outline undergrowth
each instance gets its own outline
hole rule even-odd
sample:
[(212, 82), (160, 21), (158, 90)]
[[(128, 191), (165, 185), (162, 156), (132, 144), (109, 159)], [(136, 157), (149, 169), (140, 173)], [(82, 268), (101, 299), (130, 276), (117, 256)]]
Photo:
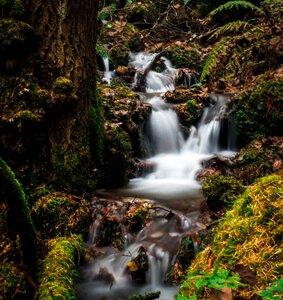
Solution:
[[(205, 274), (211, 274), (217, 264), (222, 270), (234, 270), (238, 267), (244, 268), (249, 270), (250, 274), (254, 274), (254, 282), (247, 281), (247, 285), (236, 290), (237, 295), (243, 299), (249, 299), (254, 295), (262, 292), (271, 286), (278, 285), (278, 280), (283, 276), (283, 184), (282, 175), (270, 175), (259, 179), (244, 192), (243, 195), (236, 200), (231, 210), (227, 212), (225, 217), (218, 227), (211, 245), (198, 254), (195, 260), (188, 270), (188, 279), (185, 280), (180, 289), (179, 295), (183, 297), (178, 299), (204, 299), (198, 297), (198, 288), (195, 284), (193, 287), (189, 280)], [(211, 296), (214, 290), (208, 283), (205, 288), (205, 294)], [(243, 273), (238, 272), (243, 281)]]

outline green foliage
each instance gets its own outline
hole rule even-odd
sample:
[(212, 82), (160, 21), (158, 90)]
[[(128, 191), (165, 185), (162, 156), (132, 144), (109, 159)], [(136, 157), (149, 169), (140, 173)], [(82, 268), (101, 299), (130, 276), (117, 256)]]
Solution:
[(267, 136), (280, 136), (282, 132), (282, 120), (283, 102), (282, 98), (283, 88), (283, 79), (279, 77), (278, 78), (270, 79), (261, 78), (250, 88), (237, 96), (236, 107), (236, 113), (235, 117), (236, 119), (237, 133), (240, 139), (244, 144), (260, 136), (262, 137)]
[(1, 298), (4, 299), (15, 299), (18, 297), (22, 297), (19, 295), (23, 294), (27, 295), (27, 284), (26, 275), (24, 271), (20, 269), (17, 265), (10, 261), (10, 262), (1, 263), (0, 268), (1, 279), (0, 284), (0, 288)]
[(103, 157), (104, 133), (104, 119), (103, 114), (102, 101), (97, 89), (96, 85), (92, 90), (91, 93), (89, 116), (89, 140), (92, 157), (95, 163), (101, 164)]
[(96, 44), (96, 54), (103, 58), (108, 58), (109, 56), (109, 52), (107, 48), (102, 44), (98, 42)]
[[(223, 55), (225, 58), (228, 49), (230, 45), (233, 38), (231, 37), (222, 38), (219, 42), (215, 43), (214, 47), (209, 53), (205, 61), (201, 74), (200, 78), (200, 82), (203, 82), (206, 78), (207, 76), (211, 75), (212, 72), (220, 62), (222, 59), (223, 61)], [(222, 53), (221, 54), (221, 55), (218, 54)]]
[(130, 162), (129, 160), (132, 149), (131, 141), (130, 141), (128, 133), (119, 127), (114, 126), (109, 128), (106, 132), (105, 141), (104, 161), (103, 168), (105, 173), (104, 184), (111, 187), (118, 187), (128, 182), (127, 175), (127, 171), (130, 166)]
[(9, 217), (7, 221), (11, 230), (20, 235), (21, 248), (23, 255), (23, 262), (28, 266), (35, 272), (36, 266), (36, 255), (37, 251), (36, 242), (36, 235), (34, 225), (29, 213), (29, 208), (27, 200), (23, 189), (20, 183), (16, 178), (14, 173), (8, 165), (0, 157), (0, 184), (1, 188), (0, 195), (5, 201), (8, 205), (9, 212), (8, 213)]
[(246, 284), (241, 283), (241, 279), (238, 273), (233, 273), (229, 270), (222, 269), (216, 265), (212, 273), (200, 272), (200, 275), (187, 276), (185, 282), (182, 283), (181, 288), (181, 292), (182, 289), (189, 290), (189, 297), (187, 298), (185, 293), (181, 293), (180, 295), (177, 295), (177, 299), (180, 300), (187, 299), (191, 300), (196, 299), (203, 299), (205, 297), (207, 289), (220, 290), (224, 288), (238, 289), (240, 286), (244, 286)]
[(36, 299), (42, 300), (61, 299), (66, 299), (73, 300), (77, 299), (75, 293), (75, 284), (78, 278), (77, 263), (79, 256), (82, 252), (83, 246), (83, 242), (81, 238), (75, 235), (74, 235), (69, 238), (61, 238), (49, 241), (49, 251), (43, 262), (42, 270), (39, 276), (39, 286), (37, 292)]
[(258, 296), (259, 294), (261, 296), (263, 300), (279, 300), (283, 298), (283, 278), (281, 278), (274, 284), (262, 291), (258, 292)]
[(230, 207), (233, 203), (237, 195), (242, 194), (245, 189), (241, 181), (238, 180), (231, 176), (219, 176), (210, 176), (206, 178), (203, 182), (202, 186), (202, 190), (205, 198), (207, 199), (208, 205), (211, 210), (216, 210), (221, 209), (222, 206)]
[(0, 51), (3, 51), (9, 49), (11, 49), (7, 47), (18, 46), (22, 46), (25, 44), (27, 35), (31, 33), (33, 30), (31, 26), (24, 22), (13, 20), (15, 19), (8, 18), (6, 19), (0, 19)]
[(218, 38), (225, 35), (230, 34), (240, 33), (247, 30), (257, 30), (261, 31), (261, 29), (252, 25), (248, 22), (247, 21), (237, 20), (238, 21), (230, 22), (228, 23), (219, 28), (212, 34), (210, 38)]
[(82, 198), (57, 192), (49, 192), (45, 190), (45, 192), (41, 192), (42, 196), (37, 200), (32, 210), (32, 214), (38, 234), (45, 238), (52, 238), (62, 236), (68, 236), (72, 234), (82, 235), (85, 239), (88, 234), (88, 221), (87, 217), (88, 211), (88, 201)]
[(235, 1), (229, 1), (221, 5), (210, 13), (211, 15), (215, 15), (224, 11), (236, 9), (237, 10), (240, 8), (249, 9), (254, 10), (261, 14), (263, 14), (263, 11), (258, 7), (250, 2), (246, 1), (237, 0)]
[[(250, 269), (251, 273), (256, 274), (256, 285), (243, 286), (237, 290), (237, 296), (246, 299), (250, 299), (253, 295), (262, 290), (282, 277), (283, 245), (282, 235), (283, 229), (283, 187), (282, 176), (278, 175), (271, 175), (259, 179), (244, 192), (235, 202), (231, 210), (226, 213), (225, 217), (219, 224), (214, 235), (211, 245), (199, 253), (194, 261), (190, 266), (187, 273), (189, 277), (202, 274), (201, 271), (209, 274), (213, 273), (213, 265), (207, 262), (213, 262), (221, 267), (221, 269), (232, 269), (239, 264)], [(196, 293), (192, 289), (192, 285), (189, 281), (190, 287), (183, 287), (181, 290), (181, 295), (191, 295)], [(206, 295), (203, 299), (210, 299), (212, 290), (205, 289)], [(241, 277), (245, 274), (238, 273)]]

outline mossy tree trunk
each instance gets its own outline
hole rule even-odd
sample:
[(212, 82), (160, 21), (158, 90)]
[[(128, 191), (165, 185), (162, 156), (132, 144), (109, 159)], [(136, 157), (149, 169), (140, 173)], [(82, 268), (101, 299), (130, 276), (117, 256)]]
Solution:
[[(19, 164), (18, 154), (10, 150), (9, 145), (3, 142), (3, 151), (0, 150), (2, 156), (15, 170), (16, 175), (24, 169), (32, 170), (36, 176), (42, 178), (36, 184), (47, 181), (51, 178), (54, 187), (68, 192), (81, 193), (93, 184), (94, 178), (89, 179), (94, 168), (96, 154), (93, 145), (101, 149), (103, 130), (103, 122), (100, 101), (97, 97), (93, 99), (96, 88), (95, 69), (96, 71), (95, 52), (96, 40), (98, 0), (45, 0), (21, 0), (26, 13), (22, 18), (34, 29), (36, 45), (26, 59), (26, 65), (21, 70), (24, 84), (25, 102), (20, 108), (15, 105), (10, 111), (14, 110), (14, 115), (21, 109), (32, 113), (43, 110), (43, 118), (34, 121), (29, 117), (28, 122), (33, 126), (24, 132), (25, 127), (21, 127), (19, 140), (25, 140), (26, 148), (31, 148), (31, 143), (36, 145), (30, 151), (26, 151), (28, 158), (23, 157)], [(34, 99), (38, 96), (38, 92), (46, 91), (47, 98), (41, 96), (40, 101), (34, 104)], [(97, 140), (90, 142), (90, 133), (99, 129), (100, 133), (96, 134)], [(3, 126), (3, 141), (7, 141), (9, 137), (5, 128), (7, 121)], [(31, 180), (20, 177), (22, 182), (29, 185)], [(19, 148), (20, 155), (25, 156), (23, 148), (21, 144)], [(95, 124), (93, 124), (93, 112), (95, 116)], [(28, 166), (22, 166), (23, 162), (27, 162)], [(22, 91), (15, 93), (16, 98)], [(9, 98), (9, 91), (4, 101)], [(16, 99), (13, 103), (21, 102)], [(94, 113), (92, 106), (96, 107)], [(31, 86), (36, 86), (33, 91)], [(20, 130), (15, 126), (15, 131)], [(15, 132), (11, 135), (15, 136)]]
[(91, 90), (95, 88), (95, 54), (96, 32), (96, 24), (98, 4), (99, 1), (87, 0), (71, 0), (73, 1), (61, 0), (57, 1), (53, 0), (41, 1), (43, 0), (25, 0), (25, 5), (31, 13), (31, 23), (39, 39), (39, 77), (43, 84), (52, 84), (58, 77), (62, 76), (71, 80), (72, 84), (72, 103), (76, 108), (66, 107), (55, 114), (49, 134), (49, 138), (51, 145), (52, 162), (55, 163), (59, 159), (63, 159), (69, 148), (74, 146), (74, 143), (80, 147), (89, 115)]
[(8, 165), (0, 158), (0, 175), (1, 197), (1, 201), (5, 200), (8, 206), (7, 221), (9, 230), (11, 231), (11, 235), (18, 234), (20, 238), (23, 258), (23, 263), (35, 274), (37, 263), (37, 242), (35, 229), (31, 218), (29, 212), (28, 204), (26, 198), (25, 194), (21, 185)]

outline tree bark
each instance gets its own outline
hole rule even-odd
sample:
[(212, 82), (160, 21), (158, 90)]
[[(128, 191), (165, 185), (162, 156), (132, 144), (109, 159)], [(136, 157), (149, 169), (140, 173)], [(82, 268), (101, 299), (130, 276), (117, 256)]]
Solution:
[(6, 200), (8, 207), (7, 222), (10, 230), (19, 235), (22, 246), (23, 262), (35, 275), (37, 263), (37, 242), (35, 230), (31, 217), (30, 217), (28, 205), (25, 194), (20, 183), (16, 178), (15, 175), (8, 165), (0, 158), (0, 179), (1, 193), (2, 197)]

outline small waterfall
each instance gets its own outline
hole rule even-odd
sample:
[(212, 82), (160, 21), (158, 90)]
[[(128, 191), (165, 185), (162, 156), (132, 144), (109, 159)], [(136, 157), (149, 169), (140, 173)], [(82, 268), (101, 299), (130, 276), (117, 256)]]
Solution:
[[(210, 106), (204, 109), (200, 122), (196, 126), (191, 128), (191, 132), (187, 140), (184, 140), (178, 124), (178, 118), (176, 113), (168, 104), (164, 103), (162, 97), (166, 91), (175, 89), (174, 83), (177, 72), (166, 58), (161, 58), (164, 67), (162, 72), (149, 71), (146, 80), (146, 92), (149, 95), (146, 101), (152, 105), (152, 112), (146, 133), (148, 142), (150, 148), (148, 152), (152, 155), (146, 160), (155, 167), (153, 172), (143, 177), (132, 179), (126, 191), (129, 195), (144, 197), (157, 201), (169, 207), (180, 211), (189, 210), (198, 206), (201, 200), (200, 184), (196, 179), (196, 174), (201, 168), (201, 164), (203, 160), (211, 158), (216, 154), (222, 152), (219, 141), (221, 130), (221, 120), (226, 112), (226, 104), (229, 99), (226, 95), (215, 94), (211, 96), (212, 102)], [(154, 54), (147, 54), (140, 53), (136, 54), (132, 54), (130, 64), (138, 70), (145, 70), (154, 58)]]
[[(200, 184), (196, 179), (196, 174), (202, 167), (202, 161), (211, 158), (217, 153), (227, 149), (221, 149), (220, 137), (221, 133), (221, 120), (226, 112), (226, 103), (229, 98), (223, 95), (212, 95), (212, 104), (204, 110), (199, 124), (191, 128), (189, 138), (185, 140), (179, 127), (177, 115), (169, 104), (164, 103), (162, 97), (166, 91), (173, 90), (177, 70), (173, 68), (169, 60), (161, 56), (163, 70), (159, 72), (151, 70), (146, 74), (146, 101), (152, 105), (152, 113), (145, 133), (148, 140), (150, 157), (146, 158), (148, 162), (154, 166), (153, 171), (143, 177), (132, 179), (126, 189), (120, 191), (124, 196), (144, 197), (174, 213), (174, 217), (159, 219), (153, 217), (151, 222), (135, 237), (126, 235), (127, 246), (121, 251), (104, 249), (105, 255), (95, 259), (95, 263), (86, 268), (82, 272), (85, 280), (78, 288), (78, 298), (82, 300), (103, 299), (125, 300), (131, 294), (143, 294), (155, 291), (161, 291), (161, 300), (173, 300), (178, 288), (168, 286), (164, 283), (166, 275), (175, 261), (177, 252), (183, 235), (193, 228), (199, 213), (199, 206), (203, 199)], [(147, 249), (147, 254), (149, 261), (149, 268), (146, 274), (146, 283), (142, 285), (134, 285), (125, 267), (132, 257), (136, 257), (141, 248)], [(137, 71), (144, 72), (157, 54), (137, 53), (130, 56), (130, 63)], [(106, 269), (111, 275), (107, 285), (96, 280)], [(94, 243), (99, 227), (99, 220), (93, 224), (90, 241)], [(112, 279), (116, 281), (109, 288), (109, 283)], [(137, 83), (137, 73), (133, 85), (133, 88)]]
[(113, 71), (110, 71), (110, 66), (109, 57), (103, 57), (104, 71), (103, 75), (102, 82), (106, 82), (106, 83), (110, 84), (113, 76)]

